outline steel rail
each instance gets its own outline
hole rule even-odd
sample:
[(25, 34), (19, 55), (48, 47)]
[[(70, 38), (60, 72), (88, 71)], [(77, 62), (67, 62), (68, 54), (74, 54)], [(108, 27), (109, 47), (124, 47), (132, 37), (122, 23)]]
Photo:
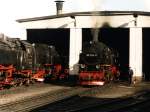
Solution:
[[(150, 92), (142, 92), (133, 96), (128, 96), (123, 98), (110, 100), (109, 102), (109, 100), (105, 102), (100, 103), (86, 106), (76, 109), (73, 109), (66, 112), (92, 112), (90, 111), (95, 112), (121, 112), (119, 111), (124, 112), (135, 112), (133, 111), (136, 107), (138, 108), (137, 104), (138, 105), (140, 105), (149, 101), (150, 101), (150, 97), (146, 97), (149, 96), (150, 96), (149, 93)], [(130, 111), (131, 109), (132, 107), (132, 111)]]
[(80, 93), (86, 90), (87, 90), (87, 88), (75, 87), (74, 88), (66, 89), (63, 88), (63, 89), (55, 91), (56, 92), (51, 92), (40, 95), (39, 95), (32, 97), (26, 98), (22, 100), (18, 101), (5, 104), (1, 105), (0, 106), (0, 112), (27, 112), (33, 109), (46, 105), (50, 103), (57, 102), (55, 101), (64, 100), (62, 99), (68, 98), (75, 95)]

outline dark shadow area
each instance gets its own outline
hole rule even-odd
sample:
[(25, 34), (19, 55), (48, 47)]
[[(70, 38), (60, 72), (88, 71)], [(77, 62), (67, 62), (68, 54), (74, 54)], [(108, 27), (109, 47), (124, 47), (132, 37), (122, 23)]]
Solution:
[(105, 42), (104, 43), (107, 45), (116, 50), (117, 50), (117, 51), (119, 55), (119, 60), (120, 66), (125, 66), (123, 65), (129, 64), (129, 29), (125, 28), (102, 28), (101, 30), (100, 28), (99, 41)]
[(69, 41), (70, 33), (70, 29), (66, 29), (62, 28), (64, 29), (27, 29), (27, 40), (32, 43), (42, 43), (50, 45), (55, 46), (55, 48), (58, 53), (61, 57), (62, 58), (61, 60), (63, 61), (64, 65), (68, 65), (69, 59)]
[(150, 28), (143, 28), (142, 33), (143, 31), (143, 44), (142, 42), (143, 46), (143, 50), (142, 48), (143, 52), (143, 63), (142, 68), (143, 66), (142, 70), (143, 68), (143, 74), (146, 81), (150, 81), (150, 54), (149, 50), (150, 46)]
[[(99, 29), (98, 35), (98, 39), (99, 41), (104, 43), (111, 48), (116, 49), (119, 54), (119, 59), (120, 65), (124, 65), (129, 64), (129, 29), (125, 28), (101, 28), (103, 29)], [(85, 42), (89, 42), (93, 40), (93, 36), (91, 32), (91, 29), (89, 28), (84, 28), (83, 31), (83, 45)]]

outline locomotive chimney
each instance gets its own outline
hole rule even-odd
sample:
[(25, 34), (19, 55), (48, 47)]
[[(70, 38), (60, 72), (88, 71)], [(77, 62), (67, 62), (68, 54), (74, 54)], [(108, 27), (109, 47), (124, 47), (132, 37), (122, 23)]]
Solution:
[(56, 7), (57, 15), (62, 14), (63, 2), (65, 1), (59, 0), (54, 1), (56, 2)]

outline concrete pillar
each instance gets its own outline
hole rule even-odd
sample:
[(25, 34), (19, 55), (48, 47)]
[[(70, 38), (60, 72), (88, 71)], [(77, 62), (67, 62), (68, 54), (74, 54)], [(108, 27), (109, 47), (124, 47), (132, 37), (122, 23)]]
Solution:
[(70, 75), (77, 75), (78, 73), (79, 68), (78, 70), (79, 53), (81, 52), (82, 48), (82, 29), (80, 28), (71, 28), (70, 31), (70, 48), (69, 57), (70, 55), (69, 60), (69, 71)]
[(130, 28), (130, 49), (129, 53), (130, 51), (129, 55), (130, 53), (129, 60), (129, 65), (133, 70), (134, 74), (133, 75), (133, 81), (136, 82), (141, 81), (142, 79), (142, 28), (137, 27), (134, 27)]

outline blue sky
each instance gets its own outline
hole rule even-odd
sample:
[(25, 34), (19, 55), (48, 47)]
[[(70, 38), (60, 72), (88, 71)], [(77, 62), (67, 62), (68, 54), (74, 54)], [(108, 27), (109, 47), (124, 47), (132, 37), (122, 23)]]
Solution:
[[(20, 37), (21, 32), (22, 34), (22, 29), (20, 29), (19, 24), (15, 22), (16, 19), (34, 17), (41, 16), (54, 15), (56, 12), (55, 4), (54, 1), (56, 0), (0, 0), (0, 15), (1, 13), (0, 22), (0, 32), (4, 33), (9, 36), (14, 37)], [(150, 11), (150, 0), (65, 0), (64, 6), (64, 10), (63, 10), (65, 13), (70, 12), (89, 11), (94, 10), (127, 10), (131, 11), (135, 10), (142, 11)]]

